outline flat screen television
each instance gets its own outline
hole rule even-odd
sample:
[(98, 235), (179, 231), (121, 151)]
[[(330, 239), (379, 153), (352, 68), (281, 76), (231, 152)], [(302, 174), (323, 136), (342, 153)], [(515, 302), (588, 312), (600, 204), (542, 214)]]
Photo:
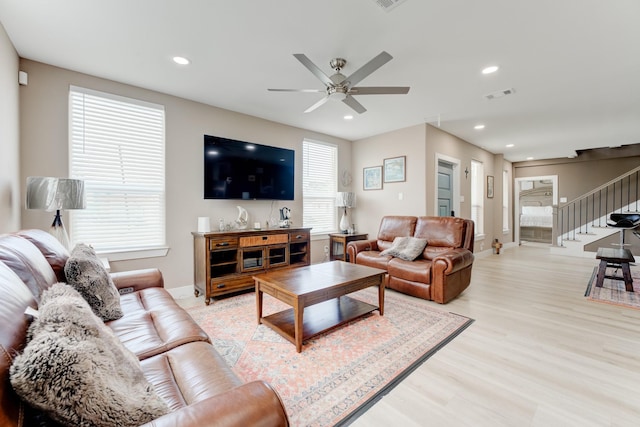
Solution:
[(204, 199), (277, 200), (294, 200), (294, 150), (275, 147), (248, 142), (214, 136), (204, 135)]

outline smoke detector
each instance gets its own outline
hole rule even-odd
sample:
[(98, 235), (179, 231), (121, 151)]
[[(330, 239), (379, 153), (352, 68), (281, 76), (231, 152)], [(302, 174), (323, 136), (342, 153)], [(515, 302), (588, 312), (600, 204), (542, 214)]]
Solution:
[(374, 0), (377, 5), (384, 10), (388, 12), (390, 11), (402, 3), (407, 0)]
[(505, 96), (515, 93), (515, 91), (512, 87), (508, 89), (499, 90), (485, 95), (484, 94), (484, 98), (491, 100), (504, 97)]

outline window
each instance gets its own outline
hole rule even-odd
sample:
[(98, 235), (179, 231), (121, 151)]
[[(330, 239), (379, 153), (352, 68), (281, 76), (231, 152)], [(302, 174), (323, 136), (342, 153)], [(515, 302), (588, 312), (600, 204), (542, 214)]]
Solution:
[(484, 236), (484, 220), (483, 216), (484, 196), (484, 178), (483, 163), (473, 160), (471, 162), (471, 218), (475, 224), (475, 229), (476, 237)]
[(69, 108), (70, 124), (70, 177), (85, 180), (86, 209), (74, 211), (70, 228), (73, 241), (90, 243), (98, 253), (110, 253), (155, 250), (163, 248), (166, 244), (165, 235), (165, 114), (162, 106), (72, 86), (70, 90)]
[(502, 211), (503, 219), (503, 232), (508, 232), (509, 228), (509, 183), (510, 183), (508, 171), (504, 169), (503, 174), (503, 207)]
[(303, 223), (305, 227), (313, 227), (312, 232), (313, 234), (334, 232), (337, 228), (337, 213), (335, 203), (337, 188), (337, 147), (329, 144), (304, 140), (303, 145)]

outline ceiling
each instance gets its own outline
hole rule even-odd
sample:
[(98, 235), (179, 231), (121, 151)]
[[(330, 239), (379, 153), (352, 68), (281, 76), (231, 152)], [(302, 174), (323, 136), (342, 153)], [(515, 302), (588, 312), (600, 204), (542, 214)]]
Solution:
[[(0, 0), (0, 20), (21, 57), (161, 92), (350, 140), (358, 139), (427, 122), (511, 161), (574, 156), (576, 150), (640, 143), (640, 0), (407, 0), (388, 10), (378, 5), (394, 0), (279, 0), (275, 1), (157, 0)], [(349, 75), (382, 51), (388, 51), (394, 58), (361, 82), (359, 86), (411, 86), (408, 95), (362, 95), (355, 98), (369, 110), (347, 122), (342, 116), (354, 113), (342, 102), (328, 102), (311, 113), (302, 112), (321, 98), (323, 94), (268, 92), (266, 88), (294, 88), (323, 89), (323, 84), (292, 55), (302, 52), (327, 74), (333, 74), (328, 62), (337, 56), (348, 60), (343, 73)], [(512, 95), (487, 101), (485, 95), (502, 89), (515, 89)], [(181, 67), (170, 60), (177, 55), (189, 58), (192, 64)], [(483, 75), (480, 71), (490, 64), (501, 67), (495, 74)], [(485, 124), (484, 130), (474, 130), (476, 124)]]

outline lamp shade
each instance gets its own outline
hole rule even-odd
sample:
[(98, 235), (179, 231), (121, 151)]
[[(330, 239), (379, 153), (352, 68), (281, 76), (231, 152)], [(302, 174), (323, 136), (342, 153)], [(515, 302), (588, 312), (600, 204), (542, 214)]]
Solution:
[(85, 199), (84, 182), (83, 180), (75, 179), (69, 179), (59, 178), (58, 182), (56, 198), (56, 209), (63, 209), (67, 210), (74, 209), (85, 209), (86, 205)]
[(54, 209), (54, 202), (57, 190), (57, 178), (43, 177), (27, 177), (26, 209), (37, 209), (50, 211)]
[(26, 209), (37, 209), (49, 211), (64, 209), (85, 209), (85, 203), (84, 180), (48, 177), (27, 177), (27, 184)]
[(356, 194), (352, 192), (338, 192), (336, 196), (336, 206), (339, 207), (353, 208), (356, 207)]

